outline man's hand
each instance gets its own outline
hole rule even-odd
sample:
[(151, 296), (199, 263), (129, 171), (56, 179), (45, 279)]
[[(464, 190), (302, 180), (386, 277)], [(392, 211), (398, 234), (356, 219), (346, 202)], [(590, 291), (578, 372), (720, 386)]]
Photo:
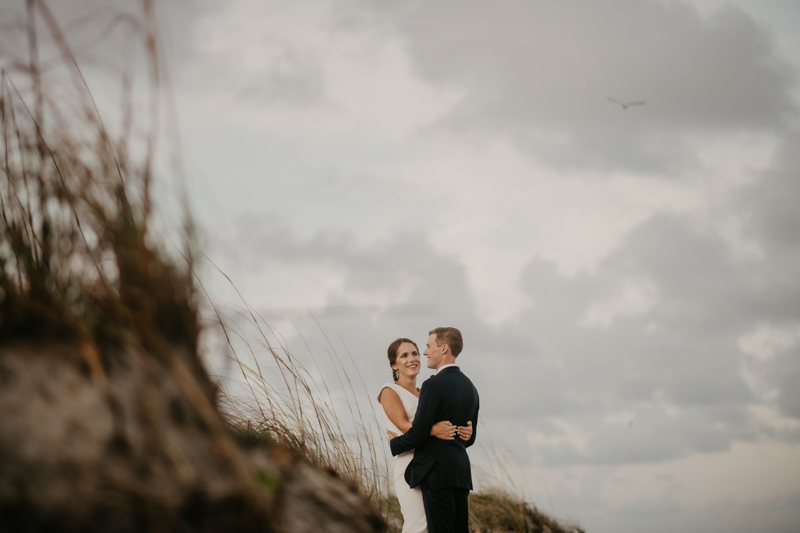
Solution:
[(391, 442), (391, 440), (397, 437), (398, 437), (398, 435), (389, 430), (386, 430), (386, 432), (388, 436), (388, 441)]

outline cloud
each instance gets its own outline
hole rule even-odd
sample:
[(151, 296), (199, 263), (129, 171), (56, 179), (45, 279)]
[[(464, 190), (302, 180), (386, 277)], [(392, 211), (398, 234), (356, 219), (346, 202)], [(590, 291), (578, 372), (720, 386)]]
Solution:
[[(797, 294), (800, 289), (800, 280), (794, 273), (800, 265), (800, 239), (795, 228), (800, 227), (800, 212), (797, 208), (797, 199), (800, 195), (800, 181), (797, 177), (800, 170), (800, 155), (795, 148), (800, 141), (800, 133), (795, 131), (784, 136), (776, 152), (773, 165), (755, 182), (741, 191), (736, 208), (744, 212), (747, 222), (747, 231), (745, 235), (755, 241), (763, 254), (761, 267), (771, 270), (778, 278), (773, 281), (780, 283), (781, 289)], [(800, 303), (790, 308), (795, 312), (800, 311)]]
[[(449, 126), (506, 134), (535, 149), (540, 156), (557, 165), (674, 173), (697, 162), (693, 149), (698, 137), (738, 131), (781, 132), (796, 113), (791, 97), (794, 71), (776, 52), (771, 36), (742, 10), (727, 7), (706, 18), (688, 4), (616, 0), (602, 3), (583, 1), (532, 3), (516, 0), (491, 3), (423, 2), (400, 6), (389, 2), (373, 3), (402, 33), (419, 74), (429, 82), (466, 89), (466, 96), (446, 119)], [(605, 99), (646, 100), (648, 105), (623, 111)]]
[[(528, 327), (539, 348), (538, 357), (559, 361), (563, 369), (551, 378), (567, 377), (558, 386), (562, 400), (569, 399), (568, 420), (579, 420), (587, 443), (579, 447), (545, 445), (561, 442), (557, 428), (547, 429), (552, 413), (531, 414), (529, 421), (543, 431), (538, 452), (557, 463), (650, 461), (683, 455), (688, 450), (724, 450), (735, 440), (752, 440), (760, 430), (751, 424), (750, 407), (760, 401), (741, 374), (742, 357), (735, 340), (760, 313), (757, 304), (764, 305), (764, 291), (750, 271), (732, 255), (723, 238), (713, 231), (700, 229), (676, 216), (657, 216), (631, 231), (622, 244), (599, 264), (595, 273), (579, 273), (571, 278), (560, 275), (555, 267), (536, 257), (525, 270), (522, 283), (531, 296), (533, 306), (519, 315), (517, 328)], [(777, 390), (786, 390), (787, 403), (794, 401), (788, 381), (764, 372), (758, 375)], [(615, 412), (627, 413), (631, 426), (598, 422)], [(800, 365), (788, 358), (782, 361), (782, 372), (794, 375)], [(793, 440), (796, 434), (789, 426), (771, 433), (774, 437)], [(647, 287), (645, 304), (634, 288)]]

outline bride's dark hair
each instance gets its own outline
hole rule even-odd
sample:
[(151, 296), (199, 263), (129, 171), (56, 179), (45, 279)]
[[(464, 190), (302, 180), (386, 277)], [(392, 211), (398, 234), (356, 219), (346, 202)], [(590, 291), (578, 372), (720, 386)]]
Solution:
[[(407, 338), (398, 338), (389, 345), (387, 352), (389, 361), (391, 366), (396, 363), (398, 348), (399, 350), (400, 345), (407, 342), (413, 344), (418, 352), (419, 352), (417, 344), (414, 341)], [(396, 369), (392, 369), (393, 378), (395, 382), (399, 379), (399, 373)]]

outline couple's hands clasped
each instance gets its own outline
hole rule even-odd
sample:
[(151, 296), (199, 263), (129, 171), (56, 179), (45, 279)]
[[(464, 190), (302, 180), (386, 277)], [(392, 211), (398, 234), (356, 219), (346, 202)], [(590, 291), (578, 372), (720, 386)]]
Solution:
[[(457, 426), (453, 425), (448, 421), (440, 421), (432, 427), (430, 435), (443, 440), (454, 440), (456, 435), (457, 434), (461, 440), (466, 441), (471, 438), (473, 430), (471, 421), (468, 422), (466, 426)], [(398, 435), (387, 429), (388, 440), (390, 441), (398, 436)]]
[(441, 421), (434, 425), (431, 431), (431, 435), (442, 440), (454, 440), (456, 433), (463, 440), (468, 440), (472, 434), (472, 423), (470, 420), (467, 426), (457, 426), (453, 425), (448, 421)]

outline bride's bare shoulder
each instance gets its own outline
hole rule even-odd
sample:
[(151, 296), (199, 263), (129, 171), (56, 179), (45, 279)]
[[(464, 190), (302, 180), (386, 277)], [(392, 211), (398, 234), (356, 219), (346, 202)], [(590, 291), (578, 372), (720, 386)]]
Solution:
[(383, 404), (387, 401), (394, 403), (395, 401), (402, 403), (398, 393), (394, 390), (390, 384), (386, 384), (380, 391), (377, 398), (379, 403)]

